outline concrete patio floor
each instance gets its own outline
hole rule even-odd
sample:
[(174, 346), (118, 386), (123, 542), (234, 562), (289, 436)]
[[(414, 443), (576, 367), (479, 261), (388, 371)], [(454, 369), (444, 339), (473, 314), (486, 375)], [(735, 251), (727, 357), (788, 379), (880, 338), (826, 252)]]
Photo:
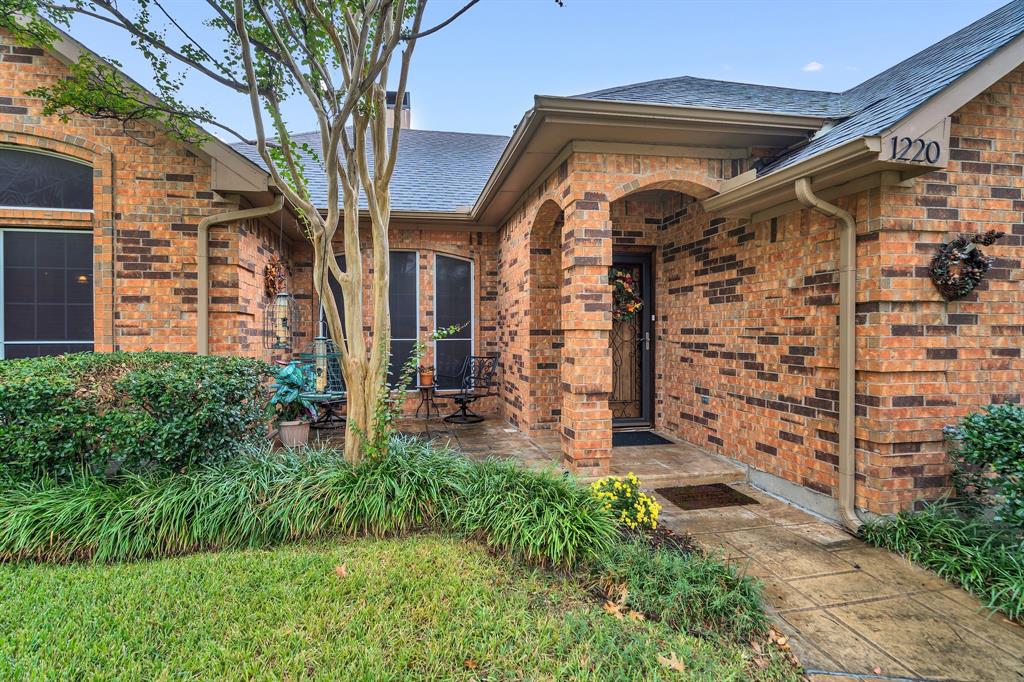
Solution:
[[(611, 473), (622, 477), (631, 471), (650, 487), (738, 482), (745, 480), (745, 470), (725, 458), (686, 443), (674, 442), (670, 444), (635, 447), (617, 447), (613, 449)], [(431, 436), (463, 451), (472, 458), (483, 459), (488, 457), (513, 458), (529, 466), (561, 467), (561, 437), (553, 430), (531, 438), (502, 420), (492, 417), (479, 424), (446, 426), (432, 420), (429, 425), (420, 420), (402, 420), (398, 427), (404, 432), (420, 434), (428, 430)], [(582, 481), (594, 478), (583, 475)]]
[[(812, 681), (865, 680), (905, 680), (1024, 681), (1024, 628), (984, 608), (975, 597), (888, 551), (869, 546), (834, 525), (745, 483), (743, 469), (722, 457), (685, 443), (613, 449), (613, 474), (635, 473), (648, 490), (671, 485), (729, 483), (759, 503), (686, 512), (656, 494), (662, 506), (662, 523), (674, 530), (689, 533), (697, 542), (763, 582), (765, 600)], [(430, 435), (461, 450), (473, 458), (512, 457), (530, 466), (558, 467), (561, 459), (557, 433), (531, 438), (499, 419), (489, 418), (481, 424), (445, 428), (437, 422), (402, 420), (400, 430), (421, 434), (429, 427)]]

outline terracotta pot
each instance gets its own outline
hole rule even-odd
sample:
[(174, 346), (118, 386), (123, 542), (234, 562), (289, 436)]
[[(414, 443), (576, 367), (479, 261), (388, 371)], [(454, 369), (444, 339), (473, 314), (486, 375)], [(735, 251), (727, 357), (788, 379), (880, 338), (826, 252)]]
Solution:
[(304, 445), (308, 442), (310, 426), (308, 421), (296, 420), (298, 421), (283, 421), (279, 423), (279, 427), (278, 436), (281, 442), (285, 447), (292, 448)]
[(420, 386), (432, 386), (434, 382), (434, 372), (421, 370), (420, 373)]

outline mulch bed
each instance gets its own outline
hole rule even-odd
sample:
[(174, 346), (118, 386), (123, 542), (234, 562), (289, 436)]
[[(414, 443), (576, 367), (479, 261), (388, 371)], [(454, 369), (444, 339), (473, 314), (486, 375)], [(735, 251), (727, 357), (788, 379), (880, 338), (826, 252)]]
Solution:
[(648, 543), (653, 550), (664, 549), (675, 551), (681, 554), (688, 554), (694, 551), (700, 551), (690, 535), (683, 533), (678, 533), (663, 526), (653, 529), (647, 528), (635, 530), (622, 529), (624, 536), (633, 538), (639, 537)]

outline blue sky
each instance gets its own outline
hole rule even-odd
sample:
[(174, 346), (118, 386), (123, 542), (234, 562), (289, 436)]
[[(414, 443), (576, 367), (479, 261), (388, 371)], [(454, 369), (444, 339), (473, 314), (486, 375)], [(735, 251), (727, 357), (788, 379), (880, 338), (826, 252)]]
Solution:
[[(409, 88), (412, 94), (413, 128), (508, 134), (533, 102), (533, 94), (570, 95), (627, 83), (684, 75), (808, 89), (844, 90), (887, 68), (1006, 3), (992, 0), (807, 0), (799, 1), (567, 0), (561, 9), (553, 0), (483, 0), (452, 25), (420, 42), (415, 51)], [(71, 32), (92, 49), (123, 62), (128, 73), (147, 85), (146, 66), (117, 33), (88, 20), (77, 20)], [(245, 102), (196, 77), (189, 79), (186, 94), (191, 103), (204, 104), (230, 125), (251, 134), (252, 126)], [(311, 130), (313, 121), (298, 101), (289, 108), (288, 117), (292, 130)], [(426, 25), (462, 6), (454, 0), (430, 0)], [(189, 20), (199, 16), (199, 5), (189, 0), (168, 0), (164, 6), (178, 8)]]

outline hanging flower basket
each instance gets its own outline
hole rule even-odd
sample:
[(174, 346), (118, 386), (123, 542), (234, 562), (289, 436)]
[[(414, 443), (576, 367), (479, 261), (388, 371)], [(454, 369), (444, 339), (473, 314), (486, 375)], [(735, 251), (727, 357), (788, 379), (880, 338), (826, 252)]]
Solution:
[(639, 292), (639, 284), (635, 275), (631, 272), (612, 268), (611, 283), (613, 287), (613, 319), (617, 321), (623, 321), (632, 319), (640, 312), (643, 306), (643, 302)]
[(951, 301), (964, 298), (971, 293), (991, 267), (994, 259), (983, 254), (977, 245), (989, 246), (1005, 234), (997, 231), (989, 231), (983, 234), (962, 234), (951, 242), (940, 246), (930, 265), (930, 276), (944, 299)]

